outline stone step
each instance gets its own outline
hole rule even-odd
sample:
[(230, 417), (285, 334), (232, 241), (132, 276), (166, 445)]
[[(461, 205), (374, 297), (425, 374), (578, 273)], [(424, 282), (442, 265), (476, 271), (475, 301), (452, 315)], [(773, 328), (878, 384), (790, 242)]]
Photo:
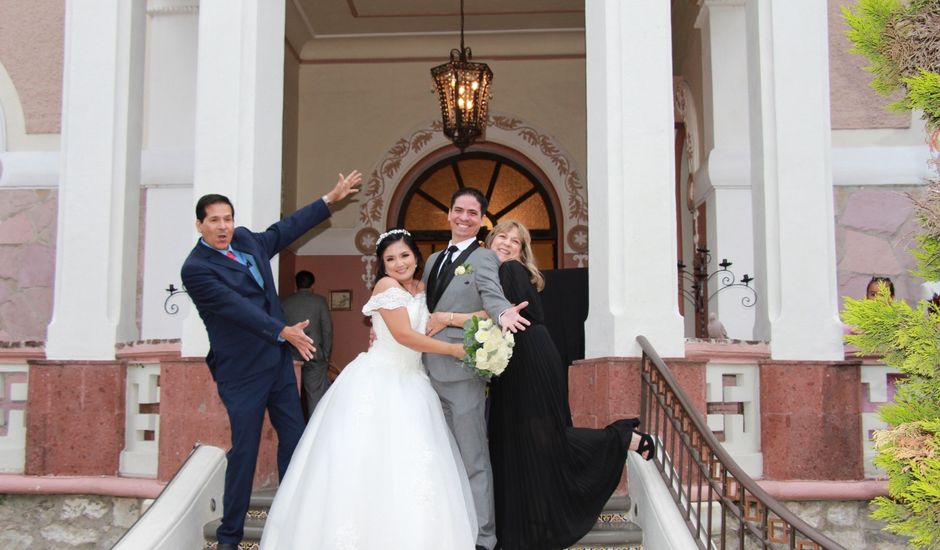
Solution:
[[(632, 504), (628, 496), (614, 496), (606, 503), (593, 530), (568, 550), (642, 550), (642, 532), (638, 526), (630, 521), (630, 509)], [(251, 498), (245, 524), (244, 539), (239, 546), (239, 550), (259, 550), (259, 543), (268, 511), (273, 501), (276, 489), (255, 491)], [(214, 550), (218, 547), (214, 535), (220, 523), (218, 519), (204, 525), (205, 550)]]
[(642, 548), (642, 530), (630, 520), (632, 504), (628, 496), (614, 496), (605, 505), (594, 528), (569, 550), (638, 550)]
[[(246, 519), (244, 530), (244, 537), (242, 541), (239, 545), (239, 550), (259, 550), (259, 544), (261, 539), (264, 523), (264, 519), (255, 519), (250, 517)], [(203, 531), (206, 542), (204, 546), (204, 550), (217, 549), (216, 534), (216, 530), (221, 522), (218, 518), (206, 524)]]

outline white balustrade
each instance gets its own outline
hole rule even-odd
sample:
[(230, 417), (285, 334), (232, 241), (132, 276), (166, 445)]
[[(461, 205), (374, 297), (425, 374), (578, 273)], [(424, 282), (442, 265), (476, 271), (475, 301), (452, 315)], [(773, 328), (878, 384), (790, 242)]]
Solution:
[(125, 409), (126, 413), (125, 428), (125, 447), (120, 456), (120, 474), (126, 476), (155, 478), (157, 474), (159, 442), (160, 364), (132, 364), (127, 366)]
[(28, 364), (0, 364), (0, 473), (23, 473), (25, 462), (26, 430), (25, 417), (28, 383)]
[(725, 449), (751, 477), (757, 478), (763, 475), (763, 461), (760, 432), (759, 371), (757, 364), (737, 364), (709, 362), (706, 368), (706, 420), (709, 427), (722, 442)]

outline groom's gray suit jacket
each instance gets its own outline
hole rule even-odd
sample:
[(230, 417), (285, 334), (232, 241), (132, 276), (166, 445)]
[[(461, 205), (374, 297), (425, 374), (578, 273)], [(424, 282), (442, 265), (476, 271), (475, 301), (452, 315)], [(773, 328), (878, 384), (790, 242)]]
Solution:
[[(492, 251), (473, 243), (454, 261), (448, 270), (437, 275), (434, 271), (440, 265), (438, 260), (443, 251), (436, 252), (429, 257), (423, 276), (428, 292), (427, 301), (430, 312), (439, 311), (465, 313), (483, 310), (496, 322), (500, 313), (512, 306), (505, 298), (498, 278), (499, 260)], [(425, 363), (432, 378), (441, 381), (452, 381), (472, 378), (477, 376), (461, 367), (455, 359), (449, 356), (436, 354), (425, 354)], [(448, 327), (435, 335), (436, 339), (454, 342), (463, 342), (463, 327)], [(456, 267), (468, 265), (473, 267), (462, 275), (455, 275)]]

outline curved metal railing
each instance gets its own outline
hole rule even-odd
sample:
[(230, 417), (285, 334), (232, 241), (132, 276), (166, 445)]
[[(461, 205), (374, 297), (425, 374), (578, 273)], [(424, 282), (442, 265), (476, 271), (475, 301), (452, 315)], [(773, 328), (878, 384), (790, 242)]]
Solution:
[(656, 437), (661, 448), (655, 459), (655, 464), (699, 548), (704, 550), (713, 548), (810, 549), (845, 550), (842, 546), (807, 524), (765, 491), (741, 469), (712, 433), (702, 416), (693, 406), (649, 341), (642, 335), (637, 340), (643, 351), (641, 370), (641, 422)]

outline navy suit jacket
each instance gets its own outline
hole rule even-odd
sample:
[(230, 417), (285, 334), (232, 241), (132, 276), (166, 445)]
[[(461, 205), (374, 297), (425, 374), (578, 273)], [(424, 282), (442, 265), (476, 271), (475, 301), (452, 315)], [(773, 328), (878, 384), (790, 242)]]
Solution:
[(310, 229), (331, 216), (326, 204), (321, 198), (271, 226), (265, 232), (255, 233), (243, 227), (236, 227), (232, 241), (232, 247), (250, 257), (259, 270), (264, 282), (264, 288), (260, 288), (247, 267), (198, 241), (182, 266), (181, 274), (182, 282), (205, 324), (209, 336), (210, 348), (206, 360), (215, 381), (228, 381), (248, 378), (270, 369), (293, 366), (288, 342), (278, 342), (278, 336), (286, 323), (278, 297), (269, 260)]

